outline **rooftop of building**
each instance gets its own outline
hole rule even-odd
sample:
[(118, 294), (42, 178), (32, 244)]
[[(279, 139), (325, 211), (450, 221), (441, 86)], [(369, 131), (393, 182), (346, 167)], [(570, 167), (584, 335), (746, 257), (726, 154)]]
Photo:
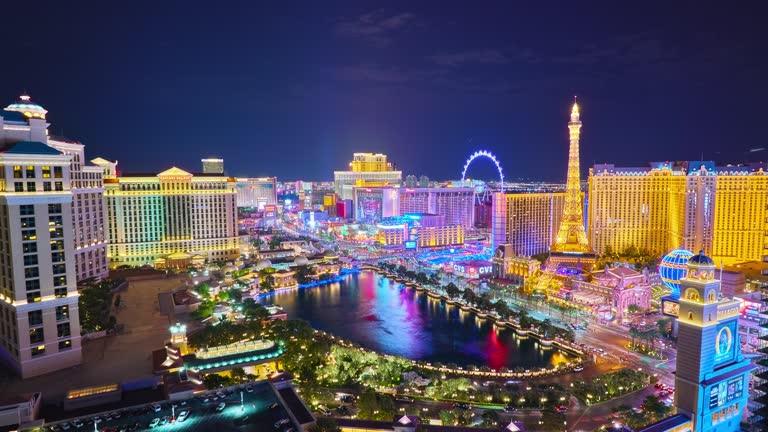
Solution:
[(646, 167), (618, 167), (614, 164), (595, 164), (592, 168), (593, 175), (643, 175), (655, 171), (660, 171), (667, 170), (679, 175), (722, 174), (727, 174), (734, 175), (754, 173), (761, 171), (768, 172), (768, 163), (764, 162), (752, 162), (744, 164), (734, 164), (718, 165), (713, 161), (707, 161), (692, 160), (688, 161), (678, 161), (650, 162)]
[(12, 143), (0, 147), (0, 153), (13, 154), (47, 155), (60, 155), (63, 153), (51, 147), (44, 143), (37, 141), (19, 141)]
[(691, 421), (689, 417), (685, 415), (681, 414), (677, 414), (663, 419), (658, 421), (638, 430), (638, 432), (665, 432), (671, 430), (676, 427), (680, 426), (687, 423)]
[(748, 262), (743, 262), (724, 267), (725, 270), (730, 270), (740, 272), (744, 274), (748, 278), (768, 281), (768, 263), (761, 261), (750, 261)]

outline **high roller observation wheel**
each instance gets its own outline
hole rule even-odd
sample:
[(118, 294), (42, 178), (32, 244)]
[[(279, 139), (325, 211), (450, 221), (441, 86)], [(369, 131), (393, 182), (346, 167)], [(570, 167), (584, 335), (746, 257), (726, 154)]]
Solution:
[(491, 152), (484, 150), (480, 150), (470, 155), (465, 164), (463, 168), (461, 181), (464, 185), (466, 181), (466, 174), (469, 167), (472, 162), (476, 159), (482, 157), (490, 159), (495, 165), (498, 171), (500, 180), (500, 190), (503, 194), (504, 190), (504, 177), (502, 168), (497, 158)]

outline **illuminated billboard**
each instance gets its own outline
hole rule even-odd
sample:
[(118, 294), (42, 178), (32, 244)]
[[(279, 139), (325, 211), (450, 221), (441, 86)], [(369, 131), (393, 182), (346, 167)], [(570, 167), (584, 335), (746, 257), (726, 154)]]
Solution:
[(662, 313), (667, 316), (675, 317), (679, 317), (679, 305), (678, 300), (670, 297), (662, 297), (661, 299), (662, 309)]
[(730, 321), (732, 322), (722, 323), (717, 326), (717, 331), (715, 339), (714, 365), (717, 366), (729, 362), (734, 359), (736, 336), (737, 336), (736, 321)]
[(731, 378), (726, 381), (721, 382), (710, 388), (709, 395), (709, 409), (715, 409), (723, 406), (735, 400), (742, 398), (744, 389), (744, 380), (745, 376), (743, 374), (736, 377)]

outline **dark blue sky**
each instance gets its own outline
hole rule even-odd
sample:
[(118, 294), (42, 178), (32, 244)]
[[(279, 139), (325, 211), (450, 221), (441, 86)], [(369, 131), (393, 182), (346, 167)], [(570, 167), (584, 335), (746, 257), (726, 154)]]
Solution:
[[(573, 95), (578, 95), (582, 111), (582, 169), (596, 161), (636, 166), (654, 160), (713, 159), (723, 163), (767, 159), (766, 151), (747, 153), (750, 148), (768, 147), (765, 137), (768, 114), (768, 11), (759, 1), (740, 7), (720, 2), (717, 9), (698, 2), (541, 2), (546, 8), (524, 2), (278, 2), (187, 2), (9, 2), (2, 7), (3, 60), (0, 69), (0, 101), (12, 102), (24, 88), (48, 110), (53, 131), (86, 143), (87, 156), (117, 159), (122, 171), (158, 171), (174, 165), (197, 172), (201, 156), (223, 156), (228, 174), (314, 180), (331, 179), (333, 169), (344, 169), (354, 151), (385, 152), (405, 173), (424, 174), (437, 179), (458, 177), (467, 154), (485, 148), (499, 155), (508, 177), (524, 177), (543, 180), (564, 180), (566, 168), (567, 116)], [(481, 178), (490, 173), (489, 163), (479, 163), (471, 174)]]

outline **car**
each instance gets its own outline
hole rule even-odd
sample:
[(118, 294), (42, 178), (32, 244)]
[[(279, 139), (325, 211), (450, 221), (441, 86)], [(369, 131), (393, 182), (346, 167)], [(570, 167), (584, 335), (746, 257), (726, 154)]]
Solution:
[(332, 413), (326, 406), (322, 405), (318, 405), (317, 409), (320, 412), (324, 415), (326, 416), (330, 416)]
[(156, 412), (160, 412), (161, 410), (161, 406), (158, 404), (153, 404), (152, 407), (153, 411)]
[(100, 418), (102, 417), (96, 416), (91, 419), (91, 420), (94, 424), (98, 424), (102, 422), (104, 420)]
[(398, 396), (394, 399), (399, 402), (410, 403), (414, 403), (414, 398), (406, 396)]
[(107, 422), (111, 421), (113, 419), (111, 414), (108, 414), (106, 415), (104, 420)]
[(83, 426), (84, 424), (82, 420), (81, 419), (77, 419), (72, 422), (72, 424), (77, 428), (79, 428)]
[(516, 412), (517, 410), (518, 409), (510, 405), (507, 405), (503, 408), (504, 412)]
[(160, 423), (161, 419), (159, 418), (154, 418), (149, 424), (149, 428), (153, 428), (157, 427)]
[(209, 398), (206, 396), (202, 396), (198, 399), (202, 402), (205, 403), (209, 402)]
[(223, 402), (222, 402), (218, 404), (215, 410), (217, 411), (215, 412), (219, 412), (223, 411), (226, 406), (227, 405)]
[(67, 422), (65, 422), (60, 425), (63, 430), (69, 430), (72, 426)]
[(284, 418), (284, 419), (279, 420), (273, 424), (275, 429), (279, 429), (286, 425), (287, 425), (291, 422), (290, 421), (288, 418)]
[(352, 403), (356, 400), (354, 395), (343, 395), (340, 400), (345, 403)]
[(464, 410), (469, 410), (472, 408), (469, 404), (458, 402), (457, 402), (453, 404), (453, 408), (456, 408)]
[(252, 393), (253, 391), (253, 387), (249, 386), (246, 386), (245, 390), (247, 391), (245, 392)]
[(224, 398), (225, 396), (225, 394), (223, 392), (219, 391), (215, 394), (220, 398)]
[(269, 407), (271, 409), (275, 409), (279, 407), (280, 406), (279, 404), (275, 402), (275, 403), (270, 404)]
[(579, 365), (577, 366), (575, 366), (573, 370), (576, 372), (582, 372), (584, 370), (583, 366)]
[(119, 412), (115, 412), (111, 414), (113, 419), (120, 419), (121, 415), (121, 413)]
[(190, 411), (188, 410), (184, 410), (180, 412), (178, 417), (177, 420), (179, 422), (183, 422), (189, 417)]
[(180, 402), (181, 407), (182, 406), (186, 406), (188, 403), (188, 401), (186, 400), (184, 400)]
[(169, 416), (165, 416), (161, 419), (160, 424), (162, 426), (168, 424), (170, 422), (170, 418)]
[(568, 407), (560, 405), (554, 408), (555, 412), (562, 413), (566, 412)]

